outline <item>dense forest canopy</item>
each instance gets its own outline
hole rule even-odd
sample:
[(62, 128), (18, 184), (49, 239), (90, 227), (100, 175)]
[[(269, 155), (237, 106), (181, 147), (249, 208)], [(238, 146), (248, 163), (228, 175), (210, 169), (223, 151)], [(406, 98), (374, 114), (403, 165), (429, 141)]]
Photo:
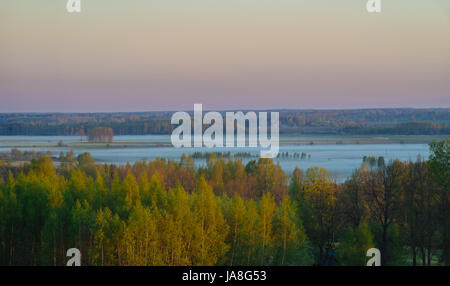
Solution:
[[(350, 110), (273, 110), (280, 112), (280, 133), (317, 134), (392, 134), (407, 135), (450, 134), (450, 108), (440, 109), (372, 109)], [(142, 112), (140, 113), (31, 113), (22, 113), (0, 114), (0, 135), (74, 135), (87, 134), (89, 130), (98, 127), (107, 127), (112, 128), (115, 135), (170, 134), (174, 127), (170, 122), (170, 118), (173, 112)]]
[(421, 265), (450, 264), (449, 223), (450, 212), (450, 140), (430, 143), (431, 156), (425, 161), (419, 158), (416, 162), (385, 161), (381, 158), (366, 157), (361, 167), (343, 183), (337, 183), (324, 168), (297, 169), (288, 175), (270, 159), (251, 161), (245, 165), (238, 159), (209, 156), (205, 167), (195, 169), (192, 157), (184, 156), (177, 162), (162, 159), (119, 166), (96, 163), (88, 152), (75, 158), (66, 155), (57, 167), (49, 157), (43, 156), (21, 167), (0, 163), (0, 265), (64, 265), (66, 249), (76, 247), (82, 252), (82, 265), (365, 265), (367, 248), (377, 247), (382, 251), (382, 265)]

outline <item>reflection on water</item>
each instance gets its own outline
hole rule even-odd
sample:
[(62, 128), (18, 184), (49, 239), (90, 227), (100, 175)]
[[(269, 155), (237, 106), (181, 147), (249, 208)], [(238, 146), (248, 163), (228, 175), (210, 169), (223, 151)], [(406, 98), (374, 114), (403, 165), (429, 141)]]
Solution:
[[(108, 148), (104, 145), (98, 146), (80, 142), (80, 137), (74, 136), (0, 136), (0, 152), (9, 152), (15, 145), (21, 150), (50, 151), (56, 156), (61, 152), (73, 150), (76, 155), (89, 151), (98, 162), (122, 164), (128, 162), (132, 163), (139, 160), (152, 160), (159, 157), (178, 161), (183, 153), (190, 154), (197, 152), (230, 152), (232, 156), (238, 152), (249, 152), (252, 157), (242, 159), (243, 163), (257, 159), (260, 153), (258, 148), (184, 148), (178, 149), (171, 147), (164, 147), (171, 143), (168, 135), (148, 135), (144, 136), (115, 136), (113, 145)], [(280, 153), (287, 152), (292, 156), (275, 159), (287, 173), (291, 173), (297, 165), (301, 170), (316, 166), (325, 168), (340, 181), (350, 175), (354, 169), (359, 167), (364, 156), (383, 156), (387, 162), (394, 159), (407, 160), (416, 160), (419, 155), (426, 159), (429, 155), (428, 145), (424, 144), (351, 144), (295, 145), (281, 142)], [(307, 158), (300, 159), (291, 155), (305, 153)], [(56, 147), (59, 140), (63, 140), (67, 147)], [(197, 166), (205, 164), (204, 158), (196, 161)], [(118, 148), (124, 145), (128, 148)]]

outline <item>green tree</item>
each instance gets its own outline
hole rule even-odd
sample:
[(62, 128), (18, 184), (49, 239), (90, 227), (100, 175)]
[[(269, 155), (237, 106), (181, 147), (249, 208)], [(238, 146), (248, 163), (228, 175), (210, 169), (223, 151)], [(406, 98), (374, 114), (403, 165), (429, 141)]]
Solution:
[(261, 239), (261, 265), (265, 265), (268, 263), (270, 264), (273, 258), (270, 256), (270, 252), (273, 242), (273, 220), (275, 213), (276, 206), (273, 198), (271, 194), (268, 192), (264, 194), (260, 203), (259, 211), (260, 213), (259, 228)]
[(296, 250), (306, 242), (306, 238), (301, 221), (298, 220), (296, 210), (294, 205), (290, 198), (287, 196), (284, 198), (276, 212), (274, 220), (274, 243), (278, 250), (279, 256), (280, 258), (277, 264), (282, 265), (286, 265), (289, 263), (293, 263), (294, 255)]
[(145, 266), (156, 265), (161, 265), (163, 264), (159, 241), (159, 236), (157, 230), (157, 222), (154, 215), (150, 209), (138, 203), (133, 209), (124, 232), (124, 245), (126, 257), (125, 260), (125, 265)]
[(374, 247), (373, 237), (369, 227), (367, 223), (363, 222), (355, 229), (351, 226), (348, 227), (344, 234), (344, 236), (337, 250), (338, 254), (338, 260), (341, 265), (352, 266), (365, 266), (367, 258), (366, 256), (367, 250)]
[(193, 262), (194, 265), (214, 265), (219, 259), (223, 255), (228, 251), (229, 247), (225, 242), (229, 229), (224, 218), (220, 207), (215, 197), (211, 187), (207, 184), (206, 180), (202, 177), (195, 192), (194, 197), (193, 211), (194, 215), (198, 220), (198, 229), (196, 243), (196, 249), (193, 249), (194, 253)]
[(230, 205), (226, 210), (225, 208), (228, 225), (230, 226), (229, 239), (231, 245), (229, 263), (230, 267), (234, 265), (237, 259), (236, 258), (242, 250), (243, 230), (245, 226), (247, 219), (247, 210), (244, 202), (242, 198), (236, 193), (230, 201)]
[(336, 228), (337, 228), (336, 219), (336, 185), (329, 177), (325, 168), (309, 168), (304, 179), (304, 190), (300, 201), (301, 215), (307, 234), (314, 246), (318, 247), (319, 251), (317, 262), (323, 265), (328, 256), (329, 250), (333, 247)]
[(442, 260), (445, 265), (450, 265), (450, 238), (449, 240), (450, 224), (449, 220), (450, 214), (450, 139), (446, 138), (445, 140), (438, 142), (432, 142), (430, 145), (430, 152), (429, 165), (434, 179), (439, 187), (437, 194), (438, 195), (439, 207), (439, 221), (441, 226), (442, 242)]
[(93, 265), (120, 265), (120, 243), (122, 242), (124, 229), (124, 224), (116, 213), (114, 216), (108, 208), (98, 210), (95, 220), (93, 235), (93, 244), (90, 253), (91, 261)]

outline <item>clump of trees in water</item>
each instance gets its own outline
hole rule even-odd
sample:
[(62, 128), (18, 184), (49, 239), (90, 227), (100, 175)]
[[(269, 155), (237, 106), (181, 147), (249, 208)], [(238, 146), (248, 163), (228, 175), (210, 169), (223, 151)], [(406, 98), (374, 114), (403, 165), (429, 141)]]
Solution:
[[(40, 151), (28, 150), (22, 151), (16, 148), (14, 148), (10, 150), (9, 156), (5, 156), (8, 157), (3, 159), (8, 159), (16, 161), (26, 160), (29, 161), (33, 159), (36, 159), (45, 156), (51, 156), (51, 152), (49, 151)], [(6, 155), (8, 154), (3, 154)]]
[(277, 156), (277, 158), (288, 159), (290, 158), (304, 160), (307, 158), (310, 159), (311, 157), (311, 155), (304, 152), (300, 153), (294, 152), (290, 154), (288, 153), (290, 152), (280, 152)]
[(232, 155), (231, 152), (197, 152), (199, 151), (192, 153), (192, 158), (195, 159), (208, 159), (212, 156), (217, 157), (222, 157), (226, 159), (233, 158), (231, 157), (238, 158), (251, 158), (252, 154), (249, 152), (237, 152)]
[(106, 143), (104, 142), (110, 143), (113, 141), (114, 133), (112, 128), (108, 127), (97, 127), (95, 128), (89, 129), (88, 134), (88, 140), (89, 142), (98, 143)]
[(310, 168), (304, 172), (297, 168), (290, 176), (286, 175), (279, 165), (268, 159), (260, 159), (243, 165), (241, 160), (210, 155), (205, 166), (195, 170), (192, 156), (184, 156), (177, 162), (160, 159), (121, 166), (97, 164), (87, 152), (74, 159), (71, 155), (56, 168), (49, 157), (41, 157), (22, 167), (0, 164), (0, 265), (64, 265), (66, 249), (76, 247), (82, 252), (82, 265), (362, 265), (366, 264), (366, 250), (375, 246), (381, 250), (383, 265), (418, 265), (449, 264), (449, 188), (450, 184), (449, 139), (430, 144), (431, 156), (427, 161), (406, 162), (396, 161), (370, 165), (365, 163), (344, 183), (336, 183), (323, 168)]

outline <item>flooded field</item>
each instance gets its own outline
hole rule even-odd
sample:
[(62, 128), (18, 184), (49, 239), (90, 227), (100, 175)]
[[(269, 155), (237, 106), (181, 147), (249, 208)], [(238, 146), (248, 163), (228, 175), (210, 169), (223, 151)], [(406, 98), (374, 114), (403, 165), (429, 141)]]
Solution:
[[(316, 166), (325, 168), (339, 180), (344, 179), (351, 174), (353, 170), (359, 167), (364, 156), (383, 156), (386, 161), (395, 159), (415, 161), (419, 155), (424, 158), (430, 156), (427, 143), (434, 139), (444, 138), (437, 136), (392, 136), (388, 137), (366, 136), (355, 137), (351, 136), (298, 136), (288, 135), (280, 137), (280, 157), (275, 159), (287, 173), (291, 173), (297, 166), (302, 169)], [(77, 155), (86, 152), (90, 152), (97, 162), (107, 163), (124, 164), (128, 162), (132, 163), (139, 160), (153, 160), (159, 157), (172, 160), (179, 160), (183, 153), (188, 154), (214, 152), (230, 152), (231, 157), (238, 153), (244, 153), (248, 155), (242, 158), (243, 163), (257, 159), (260, 153), (258, 148), (173, 148), (170, 143), (170, 135), (147, 135), (143, 136), (116, 136), (113, 143), (107, 144), (95, 144), (82, 141), (80, 137), (72, 136), (0, 136), (0, 153), (8, 153), (14, 148), (24, 151), (50, 152), (54, 156), (58, 156), (60, 152), (67, 152), (71, 150)], [(205, 159), (195, 159), (197, 166), (205, 164)]]

